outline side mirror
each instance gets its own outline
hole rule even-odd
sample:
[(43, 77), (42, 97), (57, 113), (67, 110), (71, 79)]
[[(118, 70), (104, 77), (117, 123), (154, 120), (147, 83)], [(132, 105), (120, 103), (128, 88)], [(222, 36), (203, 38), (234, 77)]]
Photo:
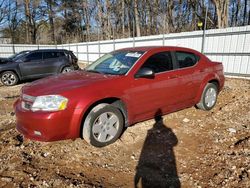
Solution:
[(146, 68), (142, 68), (135, 74), (135, 78), (146, 78), (153, 79), (155, 77), (155, 73), (154, 72), (151, 68), (148, 68), (144, 67)]

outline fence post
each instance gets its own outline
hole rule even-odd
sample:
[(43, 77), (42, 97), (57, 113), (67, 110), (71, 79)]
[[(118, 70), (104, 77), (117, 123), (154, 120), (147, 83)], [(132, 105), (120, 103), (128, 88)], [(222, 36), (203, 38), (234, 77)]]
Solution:
[(202, 45), (202, 47), (201, 52), (204, 53), (204, 48), (205, 44), (206, 32), (205, 34), (206, 28), (207, 17), (208, 11), (208, 6), (206, 7), (205, 20), (203, 32)]
[(12, 46), (13, 54), (15, 54), (15, 44), (12, 43)]
[(135, 27), (134, 29), (135, 25), (134, 26), (134, 21), (133, 19), (133, 47), (135, 47), (135, 31), (134, 33)]
[(101, 55), (100, 50), (100, 35), (99, 31), (100, 33), (99, 28), (99, 24), (97, 28), (98, 32), (98, 57), (100, 58)]
[(78, 44), (77, 42), (76, 44), (76, 48), (77, 58), (79, 59)]
[(114, 27), (112, 27), (113, 33), (113, 49), (115, 52), (115, 36)]
[(98, 40), (98, 49), (99, 59), (101, 55), (100, 46), (100, 40)]
[(89, 50), (88, 47), (89, 49), (88, 45), (88, 41), (86, 42), (87, 54), (87, 64), (89, 64)]
[(164, 47), (165, 45), (165, 34), (163, 32), (163, 43), (162, 43)]

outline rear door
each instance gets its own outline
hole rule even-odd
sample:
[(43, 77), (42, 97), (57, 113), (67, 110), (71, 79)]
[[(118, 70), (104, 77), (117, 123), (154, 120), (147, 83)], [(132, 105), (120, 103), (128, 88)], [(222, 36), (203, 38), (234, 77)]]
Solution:
[(197, 68), (200, 57), (193, 53), (185, 51), (175, 51), (174, 54), (175, 54), (175, 58), (178, 69), (176, 71), (176, 75), (180, 80), (180, 88), (184, 88), (183, 89), (181, 93), (180, 102), (181, 103), (185, 106), (192, 103), (197, 94), (200, 84), (201, 77), (201, 73)]
[(20, 63), (19, 64), (20, 71), (23, 78), (30, 78), (39, 77), (41, 76), (43, 72), (41, 68), (42, 62), (42, 52), (32, 52), (22, 58), (22, 62)]
[(64, 52), (56, 51), (48, 51), (43, 53), (43, 65), (44, 71), (49, 75), (58, 73), (62, 67), (62, 66), (65, 62), (65, 54)]

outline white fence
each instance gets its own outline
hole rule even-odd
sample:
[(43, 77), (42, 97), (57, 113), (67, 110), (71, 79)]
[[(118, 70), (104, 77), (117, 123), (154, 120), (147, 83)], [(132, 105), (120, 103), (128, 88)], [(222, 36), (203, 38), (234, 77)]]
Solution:
[[(95, 60), (102, 55), (108, 52), (118, 49), (128, 47), (132, 47), (153, 45), (180, 46), (191, 48), (200, 51), (202, 44), (202, 31), (196, 31), (192, 32), (187, 32), (170, 34), (131, 38), (111, 40), (91, 42), (57, 45), (5, 45), (7, 44), (0, 45), (0, 55), (4, 57), (13, 54), (13, 51), (18, 52), (23, 50), (44, 49), (50, 48), (67, 49), (73, 51), (80, 60), (91, 62)], [(211, 60), (223, 62), (225, 73), (230, 74), (244, 76), (250, 76), (250, 26), (246, 26), (242, 27), (236, 27), (223, 29), (207, 30), (206, 32), (206, 36), (204, 52)]]

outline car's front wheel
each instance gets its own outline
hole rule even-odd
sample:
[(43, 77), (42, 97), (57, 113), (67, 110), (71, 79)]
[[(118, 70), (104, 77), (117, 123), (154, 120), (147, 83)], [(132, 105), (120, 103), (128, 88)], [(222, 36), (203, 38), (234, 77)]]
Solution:
[(8, 86), (12, 86), (17, 84), (18, 82), (18, 77), (14, 72), (10, 71), (6, 71), (2, 73), (1, 76), (1, 81), (4, 85)]
[(200, 101), (196, 106), (197, 107), (200, 109), (205, 110), (207, 111), (212, 109), (215, 105), (217, 100), (218, 93), (218, 89), (216, 85), (212, 83), (208, 83), (205, 87), (202, 94)]
[(110, 144), (114, 142), (118, 139), (122, 132), (124, 125), (124, 119), (122, 114), (120, 110), (109, 104), (103, 103), (94, 107), (89, 113), (86, 118), (83, 126), (82, 135), (85, 140), (90, 144), (97, 147), (102, 147)]

